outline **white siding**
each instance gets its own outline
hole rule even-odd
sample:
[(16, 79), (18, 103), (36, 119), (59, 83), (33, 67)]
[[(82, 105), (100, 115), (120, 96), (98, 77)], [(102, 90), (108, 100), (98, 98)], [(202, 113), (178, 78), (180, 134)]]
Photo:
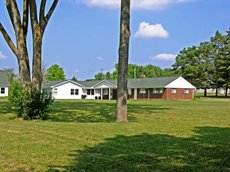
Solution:
[[(81, 99), (81, 97), (83, 94), (83, 92), (82, 87), (79, 86), (75, 84), (69, 82), (67, 83), (66, 83), (62, 85), (55, 87), (54, 86), (52, 90), (53, 96), (56, 99)], [(78, 95), (71, 95), (71, 89), (76, 89), (80, 90), (78, 91)], [(55, 88), (57, 89), (56, 93), (54, 93)]]
[(164, 87), (165, 88), (183, 88), (194, 89), (196, 88), (182, 77), (179, 77), (179, 78), (173, 81)]
[(0, 91), (0, 97), (7, 97), (8, 95), (8, 87), (0, 87), (0, 89), (3, 88), (5, 88), (5, 93), (3, 94), (2, 95)]

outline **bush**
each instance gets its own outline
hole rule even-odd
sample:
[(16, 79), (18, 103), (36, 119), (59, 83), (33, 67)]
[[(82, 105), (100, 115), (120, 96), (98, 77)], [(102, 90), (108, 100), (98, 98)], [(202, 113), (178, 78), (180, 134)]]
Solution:
[(31, 91), (33, 92), (31, 94), (28, 87), (24, 87), (17, 81), (13, 81), (11, 84), (9, 94), (9, 100), (13, 105), (17, 111), (17, 116), (26, 120), (31, 119), (40, 119), (44, 120), (48, 118), (48, 114), (50, 105), (53, 103), (52, 95), (44, 92)]

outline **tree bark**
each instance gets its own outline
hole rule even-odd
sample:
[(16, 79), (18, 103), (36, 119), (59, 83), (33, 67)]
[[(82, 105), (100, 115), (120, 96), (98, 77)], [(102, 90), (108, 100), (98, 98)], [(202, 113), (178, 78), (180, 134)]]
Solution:
[(218, 87), (216, 87), (215, 97), (216, 96), (217, 98), (218, 94)]
[(38, 91), (41, 91), (42, 79), (43, 79), (42, 74), (41, 68), (42, 62), (42, 39), (40, 31), (39, 32), (40, 28), (37, 26), (36, 25), (36, 30), (34, 34), (33, 32), (33, 59), (32, 72), (32, 76), (33, 88)]
[(17, 58), (18, 59), (19, 73), (19, 80), (22, 85), (30, 87), (31, 85), (30, 69), (28, 53), (25, 41), (23, 41), (23, 37), (22, 35), (18, 37), (22, 37), (17, 41), (19, 42)]
[[(51, 6), (46, 15), (45, 14), (46, 0), (41, 0), (40, 7), (39, 22), (38, 19), (38, 15), (37, 11), (36, 0), (23, 0), (23, 4), (22, 17), (20, 16), (20, 12), (16, 0), (6, 0), (6, 6), (11, 22), (13, 26), (16, 38), (16, 45), (15, 45), (0, 21), (0, 31), (8, 45), (11, 49), (17, 58), (18, 62), (19, 70), (19, 79), (22, 85), (28, 85), (37, 91), (41, 91), (42, 77), (41, 67), (42, 63), (41, 59), (42, 53), (42, 40), (44, 32), (48, 22), (54, 11), (59, 0), (54, 0)], [(33, 42), (33, 52), (32, 73), (32, 82), (31, 79), (30, 66), (26, 38), (27, 40), (28, 24), (29, 13), (30, 11), (31, 26), (32, 30)]]
[(127, 94), (128, 66), (129, 49), (130, 29), (130, 0), (122, 0), (121, 3), (121, 8), (120, 27), (120, 39), (119, 52), (118, 71), (118, 78), (117, 83), (118, 81), (117, 96), (117, 106), (116, 121), (119, 122), (124, 122), (128, 120), (127, 103)]
[(204, 88), (204, 97), (207, 97), (207, 88)]
[(17, 58), (19, 69), (19, 80), (23, 86), (30, 86), (31, 84), (30, 72), (29, 61), (26, 38), (27, 38), (28, 18), (28, 4), (27, 0), (23, 0), (23, 18), (22, 22), (17, 4), (15, 0), (6, 0), (6, 5), (9, 16), (14, 29), (15, 34), (16, 38), (16, 46), (13, 42), (1, 23), (0, 24), (0, 31), (8, 45)]
[(49, 20), (55, 9), (58, 2), (58, 0), (54, 0), (49, 10), (45, 16), (45, 12), (46, 0), (42, 0), (40, 5), (39, 18), (39, 22), (38, 20), (38, 16), (36, 2), (35, 0), (30, 0), (29, 4), (30, 6), (30, 15), (32, 32), (33, 40), (33, 58), (32, 71), (32, 75), (33, 89), (40, 92), (43, 78), (42, 73), (42, 67), (41, 69), (42, 63), (42, 41), (45, 29)]

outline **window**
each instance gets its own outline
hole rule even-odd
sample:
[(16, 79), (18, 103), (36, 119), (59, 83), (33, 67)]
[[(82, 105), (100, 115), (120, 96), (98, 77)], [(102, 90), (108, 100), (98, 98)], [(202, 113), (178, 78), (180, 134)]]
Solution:
[(71, 89), (71, 93), (69, 94), (74, 95), (74, 89)]
[(91, 94), (91, 90), (89, 88), (87, 91), (87, 95), (90, 95)]
[(184, 89), (184, 94), (189, 94), (189, 89)]
[(163, 88), (154, 88), (153, 91), (154, 94), (158, 94), (163, 93)]
[(146, 93), (146, 89), (140, 89), (140, 93), (143, 94), (145, 94)]
[(56, 89), (55, 87), (53, 93), (55, 95), (57, 95), (58, 91), (57, 87)]
[(172, 88), (171, 91), (174, 95), (175, 94), (177, 93), (177, 89), (176, 88)]
[(70, 94), (73, 95), (78, 95), (79, 94), (79, 90), (77, 89), (71, 89), (71, 90)]
[(87, 95), (94, 95), (94, 89), (87, 89)]
[(1, 94), (5, 94), (5, 88), (1, 88)]
[(109, 90), (108, 89), (104, 89), (103, 91), (103, 95), (108, 95), (109, 94)]

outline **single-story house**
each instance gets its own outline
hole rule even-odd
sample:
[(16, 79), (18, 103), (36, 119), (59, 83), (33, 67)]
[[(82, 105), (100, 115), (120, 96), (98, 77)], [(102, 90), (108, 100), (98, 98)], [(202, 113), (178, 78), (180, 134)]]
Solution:
[(3, 71), (0, 70), (0, 97), (4, 97), (8, 96), (9, 84), (9, 82), (7, 72)]
[[(161, 77), (157, 78), (146, 78), (132, 79), (128, 79), (128, 99), (155, 99), (174, 100), (181, 99), (192, 100), (194, 96), (194, 92), (196, 88), (182, 77)], [(79, 81), (65, 80), (63, 81), (54, 81), (45, 83), (43, 87), (47, 92), (52, 92), (53, 97), (56, 99), (102, 99), (100, 100), (107, 99), (116, 99), (117, 95), (117, 80), (103, 80), (83, 81)]]

